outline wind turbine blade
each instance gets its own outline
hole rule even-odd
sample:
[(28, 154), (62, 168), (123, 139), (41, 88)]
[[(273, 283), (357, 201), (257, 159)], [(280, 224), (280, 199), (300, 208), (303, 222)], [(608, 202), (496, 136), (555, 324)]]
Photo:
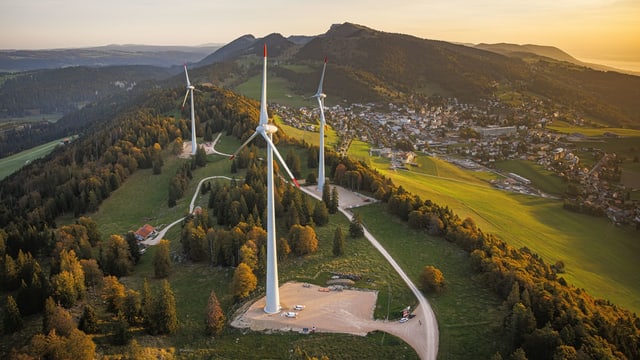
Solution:
[(327, 62), (327, 58), (325, 57), (323, 68), (319, 85), (316, 95), (316, 96), (320, 97), (320, 96), (322, 93), (323, 81), (324, 79)]
[(250, 142), (260, 133), (256, 131), (233, 153), (229, 159), (229, 160), (233, 160), (238, 153)]
[(189, 78), (186, 64), (184, 64), (185, 75), (186, 77), (187, 82), (187, 86), (191, 86), (191, 84)]
[(187, 90), (181, 107), (183, 110), (186, 103), (187, 99), (189, 95), (189, 90)]
[(264, 126), (264, 125), (268, 124), (267, 101), (266, 103), (267, 93), (267, 47), (265, 42), (264, 47), (264, 53), (263, 70), (262, 87), (261, 98), (261, 102), (260, 115), (259, 124)]
[(300, 187), (299, 183), (298, 182), (288, 167), (286, 163), (283, 159), (275, 146), (270, 138), (265, 134), (263, 134), (263, 138), (267, 141), (268, 145), (272, 148), (273, 152), (276, 156), (292, 180), (296, 187)]

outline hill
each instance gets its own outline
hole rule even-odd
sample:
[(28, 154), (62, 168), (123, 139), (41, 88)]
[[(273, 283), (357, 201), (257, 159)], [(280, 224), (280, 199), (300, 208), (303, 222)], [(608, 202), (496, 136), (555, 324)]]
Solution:
[[(217, 67), (213, 64), (203, 72), (202, 82), (218, 81), (235, 89), (258, 72), (258, 62), (246, 60), (261, 55), (260, 47), (264, 42), (270, 48), (269, 55), (275, 65), (270, 68), (270, 73), (283, 80), (284, 94), (306, 96), (317, 86), (316, 79), (311, 73), (319, 73), (322, 59), (327, 55), (331, 67), (325, 82), (329, 102), (376, 102), (403, 101), (415, 95), (456, 97), (465, 102), (476, 102), (482, 99), (496, 99), (506, 93), (515, 93), (552, 102), (558, 106), (570, 108), (603, 124), (625, 127), (639, 127), (640, 104), (636, 100), (640, 95), (640, 77), (609, 71), (600, 71), (565, 61), (570, 58), (561, 51), (550, 47), (530, 46), (513, 50), (520, 54), (534, 51), (545, 56), (512, 56), (511, 46), (503, 45), (501, 52), (509, 52), (510, 56), (491, 51), (448, 42), (424, 39), (402, 34), (388, 33), (349, 23), (334, 25), (324, 34), (315, 37), (303, 44), (296, 44), (276, 34), (251, 41), (236, 41), (232, 52), (222, 48), (218, 57), (243, 66), (229, 73), (229, 67)], [(273, 100), (285, 103), (290, 100), (284, 97)]]
[(185, 63), (197, 62), (218, 48), (218, 44), (198, 47), (178, 46), (121, 45), (108, 45), (99, 47), (70, 49), (34, 50), (0, 50), (0, 72), (20, 72), (41, 69), (49, 69), (78, 66), (103, 66), (126, 65), (144, 65), (168, 67)]
[[(10, 119), (0, 134), (0, 158), (50, 141), (75, 134), (94, 117), (80, 115), (98, 111), (109, 117), (126, 98), (140, 94), (150, 88), (157, 86), (158, 81), (173, 75), (180, 70), (148, 66), (114, 66), (97, 68), (85, 67), (72, 67), (61, 69), (38, 70), (20, 73), (4, 77), (4, 81), (0, 85), (0, 120)], [(34, 118), (45, 118), (50, 114), (61, 114), (62, 118), (56, 122), (42, 121), (25, 123), (20, 120), (25, 117)], [(95, 107), (89, 105), (104, 99), (111, 99)], [(74, 113), (78, 108), (84, 111)]]
[(506, 43), (488, 44), (483, 43), (471, 46), (476, 48), (494, 52), (504, 55), (523, 58), (531, 57), (533, 55), (546, 57), (548, 58), (571, 63), (575, 65), (587, 67), (597, 70), (604, 71), (612, 71), (629, 74), (630, 75), (640, 76), (640, 73), (618, 69), (608, 66), (583, 62), (575, 58), (562, 50), (552, 46), (547, 46), (528, 44), (522, 45)]

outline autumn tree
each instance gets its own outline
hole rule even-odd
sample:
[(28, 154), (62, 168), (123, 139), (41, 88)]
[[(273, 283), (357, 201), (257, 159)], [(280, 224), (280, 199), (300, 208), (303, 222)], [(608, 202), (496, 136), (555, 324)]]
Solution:
[(243, 262), (253, 270), (257, 268), (258, 263), (257, 252), (257, 247), (255, 243), (251, 240), (247, 240), (239, 249), (239, 254), (240, 262)]
[(21, 329), (23, 325), (22, 318), (18, 307), (13, 297), (10, 294), (6, 299), (6, 303), (4, 309), (3, 323), (4, 327), (4, 332), (8, 334), (12, 333)]
[(46, 300), (45, 315), (43, 318), (43, 332), (46, 333), (53, 331), (63, 336), (68, 336), (74, 328), (76, 330), (76, 324), (68, 310), (59, 305), (56, 305), (52, 298), (50, 297)]
[(116, 314), (122, 309), (124, 301), (125, 295), (125, 288), (123, 284), (121, 284), (115, 276), (105, 276), (103, 283), (102, 299), (107, 303), (107, 307), (110, 312)]
[(205, 319), (205, 326), (206, 334), (214, 336), (220, 334), (223, 330), (226, 319), (216, 295), (214, 291), (212, 291), (209, 298), (206, 310)]
[(163, 279), (159, 295), (154, 303), (148, 329), (149, 332), (154, 335), (161, 334), (172, 334), (176, 332), (178, 328), (178, 321), (175, 297), (168, 281)]
[(344, 251), (344, 246), (345, 238), (340, 225), (338, 225), (335, 230), (334, 234), (332, 251), (334, 256), (339, 256), (343, 255)]
[(318, 245), (318, 240), (315, 233), (314, 229), (310, 226), (295, 225), (290, 228), (289, 234), (289, 241), (292, 250), (296, 255), (300, 256), (313, 253), (317, 251)]
[(420, 283), (424, 291), (429, 292), (438, 292), (442, 290), (445, 286), (445, 280), (442, 272), (438, 269), (430, 265), (424, 267), (422, 272), (420, 276)]
[(257, 279), (248, 265), (244, 263), (240, 263), (236, 268), (231, 285), (233, 294), (236, 298), (241, 299), (248, 297), (251, 292), (256, 288), (257, 284)]
[(156, 246), (156, 251), (153, 258), (154, 274), (157, 278), (166, 278), (171, 272), (172, 267), (172, 263), (170, 253), (170, 244), (168, 240), (162, 239)]
[(106, 273), (119, 277), (129, 275), (133, 269), (134, 264), (129, 250), (129, 246), (125, 240), (119, 235), (111, 235), (106, 246), (106, 248), (103, 254), (103, 260), (101, 263)]

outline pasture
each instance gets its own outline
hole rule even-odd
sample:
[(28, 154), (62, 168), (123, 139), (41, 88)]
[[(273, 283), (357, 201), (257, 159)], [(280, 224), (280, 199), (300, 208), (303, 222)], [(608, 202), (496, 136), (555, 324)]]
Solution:
[(0, 180), (1, 180), (23, 167), (23, 166), (36, 159), (41, 158), (47, 155), (57, 147), (62, 139), (56, 140), (50, 142), (16, 154), (0, 159)]

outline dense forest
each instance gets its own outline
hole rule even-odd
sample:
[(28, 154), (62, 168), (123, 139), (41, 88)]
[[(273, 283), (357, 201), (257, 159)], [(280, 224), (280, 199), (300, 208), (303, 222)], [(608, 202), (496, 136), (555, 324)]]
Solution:
[[(190, 127), (183, 121), (164, 115), (174, 109), (181, 93), (176, 90), (159, 90), (146, 94), (111, 121), (96, 123), (92, 131), (77, 141), (26, 167), (0, 182), (0, 284), (7, 297), (3, 316), (4, 332), (12, 331), (24, 315), (44, 312), (43, 333), (29, 340), (29, 355), (56, 358), (55, 352), (81, 358), (74, 351), (95, 352), (95, 345), (84, 334), (92, 332), (95, 315), (85, 307), (79, 331), (65, 309), (74, 305), (92, 288), (100, 288), (110, 311), (117, 320), (115, 341), (127, 342), (127, 324), (140, 324), (151, 334), (172, 334), (175, 330), (175, 314), (170, 311), (176, 300), (167, 283), (154, 292), (146, 286), (140, 295), (118, 283), (118, 277), (131, 273), (136, 261), (137, 245), (131, 235), (110, 235), (105, 240), (92, 219), (80, 216), (94, 210), (137, 169), (154, 167), (162, 154), (169, 156), (181, 148), (182, 138), (189, 136)], [(407, 225), (456, 244), (469, 253), (469, 260), (488, 286), (503, 298), (508, 311), (503, 323), (503, 335), (508, 344), (494, 358), (571, 359), (639, 358), (640, 319), (635, 315), (608, 302), (595, 298), (563, 281), (560, 264), (549, 265), (528, 249), (516, 249), (478, 228), (472, 218), (461, 219), (448, 208), (410, 194), (364, 164), (328, 151), (325, 162), (333, 183), (368, 193), (385, 202), (389, 213), (406, 221)], [(208, 209), (186, 221), (180, 237), (184, 253), (191, 261), (209, 261), (215, 265), (236, 267), (233, 284), (238, 299), (243, 299), (255, 284), (252, 274), (261, 272), (264, 255), (264, 162), (257, 162), (254, 146), (239, 154), (232, 166), (248, 169), (244, 183), (210, 184), (203, 190), (209, 193)], [(326, 211), (334, 206), (330, 198), (315, 205), (283, 181), (279, 181), (275, 210), (290, 231), (278, 244), (282, 257), (291, 252), (299, 255), (315, 251), (313, 226), (322, 223)], [(198, 101), (207, 105), (198, 108), (199, 128), (205, 134), (223, 131), (244, 141), (259, 122), (256, 103), (219, 88), (207, 88), (204, 93), (197, 93)], [(75, 224), (58, 227), (55, 220), (66, 213), (79, 219)], [(105, 242), (104, 251), (91, 251), (99, 241)], [(154, 259), (160, 271), (168, 262)], [(281, 135), (279, 141), (296, 142)], [(127, 308), (140, 309), (134, 313), (126, 313)], [(207, 246), (216, 238), (214, 247)], [(158, 318), (171, 320), (158, 323)]]

